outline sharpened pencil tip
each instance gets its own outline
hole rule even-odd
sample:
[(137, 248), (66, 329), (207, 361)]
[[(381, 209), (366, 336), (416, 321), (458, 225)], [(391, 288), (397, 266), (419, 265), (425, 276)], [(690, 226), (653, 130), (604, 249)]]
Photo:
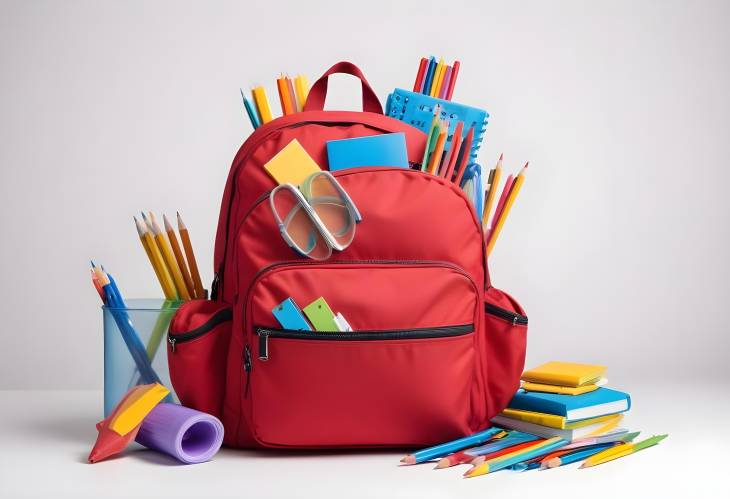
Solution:
[(503, 153), (501, 153), (499, 159), (499, 161), (502, 161), (503, 159)]
[(412, 465), (416, 463), (416, 460), (414, 456), (412, 455), (408, 455), (404, 457), (399, 461), (407, 465)]

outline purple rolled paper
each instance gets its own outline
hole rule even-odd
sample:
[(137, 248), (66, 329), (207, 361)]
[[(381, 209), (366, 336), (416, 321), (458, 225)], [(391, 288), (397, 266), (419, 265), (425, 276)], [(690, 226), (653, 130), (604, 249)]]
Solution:
[(215, 455), (222, 445), (224, 430), (222, 423), (215, 417), (206, 413), (170, 403), (160, 403), (145, 417), (135, 441), (146, 447), (165, 453), (187, 464), (194, 464), (208, 461)]

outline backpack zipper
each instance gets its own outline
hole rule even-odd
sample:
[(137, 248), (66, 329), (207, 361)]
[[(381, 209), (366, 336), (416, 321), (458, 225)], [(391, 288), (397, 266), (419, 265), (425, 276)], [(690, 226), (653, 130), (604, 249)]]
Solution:
[(425, 339), (452, 337), (465, 335), (473, 332), (474, 328), (473, 323), (464, 325), (390, 330), (368, 330), (348, 332), (333, 331), (329, 332), (321, 331), (304, 331), (257, 327), (256, 332), (259, 338), (259, 360), (264, 361), (269, 360), (269, 337), (278, 338), (330, 341), (375, 341)]
[(486, 302), (485, 303), (485, 312), (489, 314), (506, 320), (512, 323), (513, 326), (520, 325), (528, 325), (528, 319), (525, 315), (518, 314)]
[(233, 313), (232, 308), (224, 308), (216, 313), (207, 321), (199, 327), (184, 333), (174, 334), (168, 331), (168, 341), (171, 347), (171, 352), (176, 353), (176, 344), (191, 341), (206, 334), (222, 323), (232, 320)]

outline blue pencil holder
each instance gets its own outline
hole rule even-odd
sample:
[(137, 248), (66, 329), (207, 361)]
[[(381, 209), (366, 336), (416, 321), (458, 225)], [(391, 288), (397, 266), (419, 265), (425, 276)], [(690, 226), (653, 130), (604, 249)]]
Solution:
[(157, 299), (127, 299), (125, 308), (102, 307), (104, 336), (104, 417), (110, 413), (131, 387), (158, 381), (171, 391), (170, 395), (166, 398), (166, 402), (178, 402), (171, 385), (168, 368), (166, 340), (170, 322), (182, 302)]

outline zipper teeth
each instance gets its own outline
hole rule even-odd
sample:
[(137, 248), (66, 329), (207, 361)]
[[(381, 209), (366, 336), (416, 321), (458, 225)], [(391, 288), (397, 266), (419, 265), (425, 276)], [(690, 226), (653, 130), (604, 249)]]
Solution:
[(180, 343), (190, 341), (199, 337), (209, 332), (219, 325), (232, 320), (232, 308), (226, 308), (217, 312), (206, 322), (194, 330), (182, 333), (176, 334), (169, 332), (168, 335), (168, 340), (171, 342)]
[(489, 303), (485, 303), (485, 312), (507, 320), (515, 324), (528, 325), (528, 318), (520, 314), (514, 313), (510, 311)]
[(308, 339), (317, 340), (371, 341), (376, 340), (421, 339), (460, 336), (474, 332), (474, 324), (465, 324), (463, 325), (426, 328), (420, 328), (393, 330), (367, 330), (344, 333), (339, 331), (334, 332), (314, 331), (300, 331), (259, 327), (255, 328), (259, 336), (266, 336), (274, 338)]

